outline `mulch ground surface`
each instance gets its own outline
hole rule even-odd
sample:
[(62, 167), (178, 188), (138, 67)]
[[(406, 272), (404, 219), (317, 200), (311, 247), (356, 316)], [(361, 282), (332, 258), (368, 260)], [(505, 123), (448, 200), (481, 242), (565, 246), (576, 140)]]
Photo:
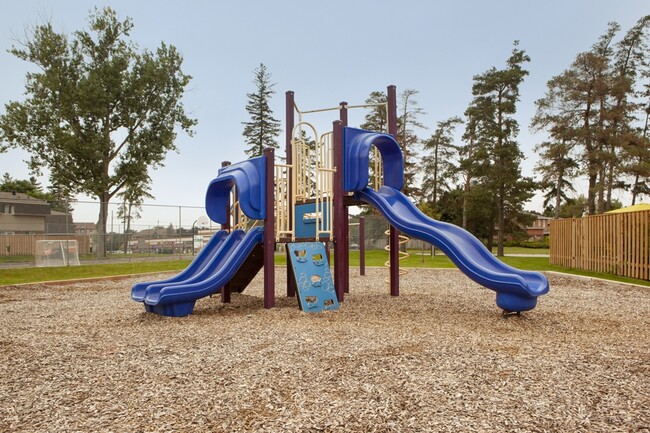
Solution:
[(339, 311), (311, 314), (298, 311), (296, 300), (284, 297), (286, 268), (276, 269), (276, 309), (263, 310), (261, 273), (243, 294), (233, 294), (232, 304), (221, 304), (218, 296), (198, 301), (193, 315), (181, 319), (145, 313), (143, 306), (130, 300), (130, 287), (142, 278), (0, 288), (0, 432), (613, 432), (650, 432), (650, 289), (549, 273), (551, 289), (532, 311), (504, 319), (495, 303), (494, 292), (481, 288), (456, 270), (414, 270), (401, 277), (401, 296), (389, 297), (385, 269), (370, 269), (364, 278), (352, 269), (351, 289)]

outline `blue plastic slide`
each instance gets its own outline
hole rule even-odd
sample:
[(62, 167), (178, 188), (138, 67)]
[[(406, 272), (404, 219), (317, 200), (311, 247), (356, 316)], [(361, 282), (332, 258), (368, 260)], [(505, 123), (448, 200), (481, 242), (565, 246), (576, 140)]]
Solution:
[(505, 264), (496, 258), (480, 241), (467, 231), (455, 225), (434, 220), (424, 214), (403, 194), (399, 190), (389, 186), (382, 186), (378, 192), (368, 187), (354, 193), (355, 197), (377, 208), (392, 225), (405, 234), (428, 242), (439, 248), (455, 263), (458, 268), (474, 281), (496, 292), (496, 301), (498, 306), (508, 312), (528, 311), (534, 308), (538, 297), (548, 292), (549, 288), (548, 280), (542, 273), (518, 270)]
[(219, 292), (223, 286), (231, 280), (257, 245), (263, 242), (263, 227), (256, 227), (247, 232), (236, 230), (225, 237), (216, 250), (201, 270), (182, 281), (165, 282), (149, 284), (145, 289), (144, 302), (147, 311), (166, 316), (182, 317), (192, 313), (196, 300)]
[(175, 276), (164, 280), (152, 282), (143, 282), (135, 284), (132, 289), (131, 298), (137, 302), (143, 302), (145, 297), (146, 289), (153, 284), (164, 284), (181, 283), (200, 273), (210, 261), (218, 250), (228, 235), (227, 231), (221, 230), (213, 235), (206, 245), (204, 246), (187, 268)]

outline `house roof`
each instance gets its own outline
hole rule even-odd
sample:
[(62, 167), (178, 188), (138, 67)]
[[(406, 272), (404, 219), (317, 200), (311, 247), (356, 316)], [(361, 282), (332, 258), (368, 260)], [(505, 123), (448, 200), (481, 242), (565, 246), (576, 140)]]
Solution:
[(37, 199), (28, 195), (23, 193), (9, 192), (0, 192), (0, 202), (7, 203), (25, 203), (29, 202), (29, 204), (36, 204), (49, 205), (49, 203), (43, 200)]
[(606, 212), (607, 213), (619, 213), (630, 212), (643, 211), (650, 210), (650, 203), (640, 203), (635, 205), (622, 208)]

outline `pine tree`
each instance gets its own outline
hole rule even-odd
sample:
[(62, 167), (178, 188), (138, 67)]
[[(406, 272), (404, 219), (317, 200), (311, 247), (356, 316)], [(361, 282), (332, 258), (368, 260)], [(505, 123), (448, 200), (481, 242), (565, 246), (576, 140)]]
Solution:
[(420, 92), (413, 89), (407, 89), (402, 92), (398, 109), (398, 129), (397, 138), (402, 150), (404, 158), (404, 182), (403, 193), (412, 197), (418, 195), (419, 191), (415, 184), (415, 177), (417, 173), (417, 167), (418, 145), (420, 141), (415, 131), (416, 128), (421, 129), (427, 129), (419, 120), (419, 116), (425, 114), (414, 97)]
[[(633, 125), (645, 117), (646, 100), (638, 103), (640, 78), (648, 78), (644, 69), (648, 64), (648, 30), (650, 26), (650, 16), (645, 16), (615, 45), (614, 40), (621, 27), (615, 23), (610, 23), (608, 29), (588, 51), (579, 53), (568, 69), (551, 79), (547, 84), (547, 94), (536, 102), (537, 110), (531, 127), (538, 130), (546, 129), (554, 141), (575, 143), (580, 149), (579, 153), (582, 171), (586, 174), (588, 182), (587, 208), (590, 215), (611, 209), (614, 204), (611, 191), (620, 188), (636, 187), (626, 185), (623, 181), (626, 176), (633, 178), (636, 186), (637, 170), (643, 171), (643, 160), (649, 157), (642, 152), (637, 153), (639, 142), (643, 148), (642, 129)], [(631, 164), (624, 162), (633, 160)]]
[[(536, 166), (536, 171), (542, 174), (540, 187), (543, 191), (547, 191), (545, 195), (544, 206), (548, 209), (553, 209), (553, 216), (559, 219), (562, 203), (568, 200), (567, 190), (576, 192), (571, 181), (577, 175), (578, 163), (571, 155), (572, 146), (567, 142), (543, 142), (534, 148), (539, 153), (540, 159)], [(549, 206), (552, 201), (554, 206)]]
[(366, 104), (384, 104), (382, 105), (374, 105), (365, 116), (365, 122), (360, 126), (362, 129), (379, 132), (387, 133), (388, 129), (387, 110), (386, 106), (387, 100), (387, 96), (385, 92), (377, 91), (373, 91), (365, 101)]
[(245, 108), (250, 116), (250, 121), (241, 123), (245, 125), (243, 133), (247, 147), (245, 153), (249, 158), (254, 157), (261, 156), (265, 148), (270, 147), (278, 149), (277, 138), (281, 131), (281, 122), (273, 117), (273, 113), (269, 105), (269, 101), (271, 97), (275, 92), (273, 89), (275, 83), (271, 83), (271, 75), (264, 64), (260, 64), (254, 71), (254, 76), (253, 83), (256, 87), (255, 93), (247, 93), (248, 102)]
[(514, 116), (519, 98), (519, 87), (528, 73), (522, 66), (531, 60), (526, 53), (518, 48), (518, 43), (516, 40), (511, 55), (507, 60), (506, 68), (502, 69), (491, 68), (482, 74), (475, 76), (472, 91), (474, 98), (469, 109), (476, 124), (477, 149), (473, 156), (480, 168), (477, 172), (483, 185), (492, 191), (497, 218), (496, 222), (498, 229), (498, 246), (497, 255), (502, 256), (505, 236), (507, 230), (506, 221), (515, 221), (522, 212), (522, 204), (532, 197), (534, 183), (531, 178), (522, 177), (520, 165), (523, 155), (516, 140), (519, 128)]
[(422, 186), (421, 190), (422, 202), (428, 203), (430, 208), (436, 213), (439, 209), (438, 200), (443, 188), (447, 190), (451, 189), (451, 182), (455, 177), (456, 167), (453, 162), (456, 158), (458, 151), (453, 142), (453, 134), (456, 126), (463, 121), (458, 117), (453, 117), (444, 121), (438, 122), (437, 127), (432, 136), (424, 142), (423, 147), (425, 154), (422, 159), (421, 170), (423, 174)]

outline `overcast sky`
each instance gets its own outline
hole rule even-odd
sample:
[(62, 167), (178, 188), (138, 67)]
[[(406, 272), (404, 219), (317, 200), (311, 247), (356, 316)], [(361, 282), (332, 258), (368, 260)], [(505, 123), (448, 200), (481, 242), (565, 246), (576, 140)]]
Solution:
[[(650, 13), (649, 0), (472, 0), (431, 0), (229, 1), (187, 0), (181, 1), (109, 0), (103, 2), (75, 0), (25, 0), (3, 2), (0, 27), (0, 113), (9, 100), (22, 100), (28, 65), (6, 52), (31, 27), (49, 19), (57, 31), (72, 32), (84, 27), (91, 8), (110, 6), (122, 17), (132, 17), (135, 26), (130, 38), (144, 48), (155, 49), (161, 41), (176, 46), (184, 56), (183, 71), (193, 77), (184, 101), (188, 113), (199, 120), (195, 136), (178, 135), (179, 153), (168, 154), (165, 166), (152, 174), (155, 203), (203, 207), (206, 188), (224, 160), (235, 162), (245, 159), (242, 134), (247, 92), (254, 91), (253, 70), (262, 62), (268, 67), (277, 92), (271, 101), (275, 116), (284, 122), (284, 92), (295, 90), (297, 103), (302, 110), (336, 106), (341, 100), (360, 105), (372, 91), (394, 84), (398, 90), (418, 89), (417, 101), (426, 113), (420, 120), (431, 129), (418, 134), (428, 138), (438, 121), (463, 113), (471, 99), (472, 77), (492, 67), (503, 67), (516, 39), (532, 60), (527, 66), (530, 74), (522, 85), (517, 117), (521, 127), (519, 141), (526, 156), (524, 175), (531, 175), (536, 159), (532, 148), (546, 137), (529, 133), (528, 127), (535, 110), (534, 101), (544, 95), (547, 81), (567, 68), (578, 53), (589, 49), (606, 30), (608, 22), (617, 21), (625, 32), (642, 16)], [(8, 171), (13, 178), (28, 179), (27, 155), (15, 149), (0, 155), (0, 175)], [(168, 213), (145, 214), (139, 225), (178, 223), (178, 210), (171, 207)], [(74, 221), (97, 221), (96, 209), (78, 204)], [(189, 226), (203, 211), (182, 210), (182, 225)], [(312, 119), (321, 130), (329, 128), (334, 117), (321, 115)], [(365, 112), (350, 115), (350, 126), (358, 126)], [(542, 211), (539, 197), (526, 206), (532, 210)], [(582, 186), (577, 193), (587, 193)]]

